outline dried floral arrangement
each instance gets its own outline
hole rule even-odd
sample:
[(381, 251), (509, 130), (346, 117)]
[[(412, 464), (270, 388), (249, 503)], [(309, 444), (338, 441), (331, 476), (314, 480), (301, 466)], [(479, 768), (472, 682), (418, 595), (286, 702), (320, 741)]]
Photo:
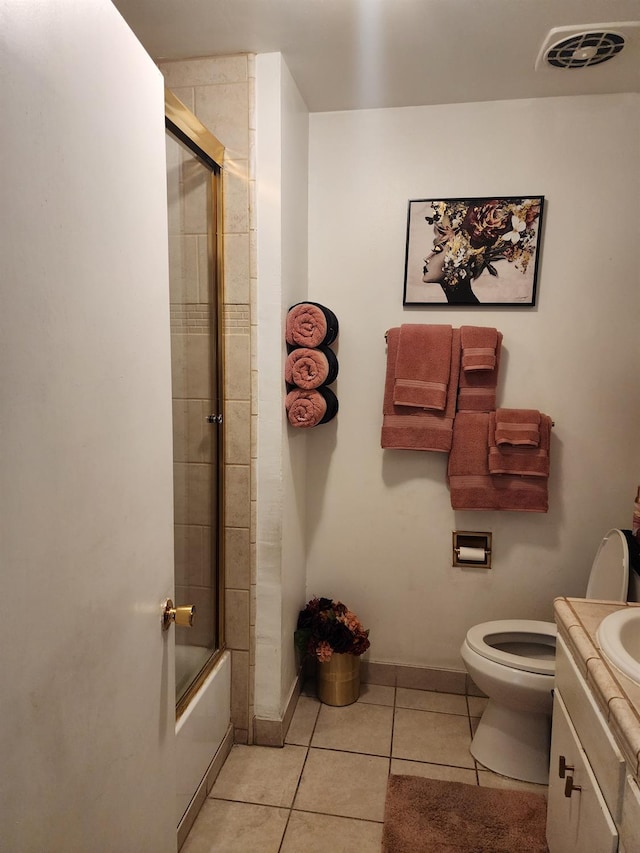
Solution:
[(314, 657), (320, 662), (329, 661), (333, 653), (350, 653), (354, 655), (361, 655), (370, 647), (369, 629), (364, 629), (358, 617), (341, 602), (326, 598), (314, 597), (299, 614), (294, 640), (296, 647), (302, 654)]

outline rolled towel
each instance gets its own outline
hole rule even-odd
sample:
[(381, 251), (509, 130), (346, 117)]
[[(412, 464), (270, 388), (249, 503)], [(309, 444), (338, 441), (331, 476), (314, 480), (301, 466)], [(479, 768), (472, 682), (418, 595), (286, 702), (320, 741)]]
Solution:
[(335, 353), (327, 347), (320, 347), (316, 348), (296, 348), (291, 351), (285, 362), (285, 381), (289, 385), (308, 390), (332, 383), (338, 375), (338, 361)]
[(496, 397), (503, 335), (498, 330), (497, 335), (495, 367), (491, 370), (465, 371), (460, 368), (457, 408), (459, 412), (467, 411), (486, 412), (494, 411), (496, 407)]
[(540, 422), (539, 426), (540, 442), (539, 447), (525, 446), (514, 446), (507, 444), (497, 446), (496, 441), (498, 412), (489, 414), (488, 449), (488, 466), (491, 474), (501, 474), (525, 475), (533, 477), (544, 478), (549, 477), (550, 465), (550, 452), (551, 418), (547, 415), (539, 413)]
[(494, 369), (496, 365), (496, 351), (498, 340), (498, 334), (497, 329), (489, 327), (461, 326), (462, 368), (465, 372), (484, 371), (489, 371)]
[(313, 347), (330, 344), (336, 339), (338, 332), (338, 321), (336, 315), (329, 309), (319, 303), (311, 302), (301, 302), (291, 307), (287, 313), (285, 337), (286, 341), (290, 346)]
[(403, 324), (400, 328), (399, 342), (396, 360), (393, 400), (394, 405), (443, 411), (447, 400), (447, 391), (451, 365), (452, 329), (451, 325)]
[(328, 387), (310, 390), (296, 389), (288, 393), (285, 399), (285, 406), (289, 423), (295, 428), (309, 428), (329, 422), (338, 412), (338, 401), (334, 393)]
[(524, 409), (516, 409), (498, 408), (495, 413), (495, 444), (499, 446), (508, 445), (519, 446), (538, 447), (540, 443), (540, 433), (541, 415), (538, 410)]

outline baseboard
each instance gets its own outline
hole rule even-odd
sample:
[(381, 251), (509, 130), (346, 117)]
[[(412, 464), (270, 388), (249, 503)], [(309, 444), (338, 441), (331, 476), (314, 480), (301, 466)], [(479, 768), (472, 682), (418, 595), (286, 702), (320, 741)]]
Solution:
[(220, 771), (233, 745), (234, 740), (233, 731), (233, 726), (229, 725), (228, 729), (201, 782), (177, 828), (177, 847), (179, 851), (186, 839), (208, 794), (211, 790)]
[(363, 659), (361, 666), (361, 679), (364, 683), (451, 693), (463, 695), (484, 695), (478, 689), (465, 671), (374, 662)]
[(253, 723), (254, 744), (275, 747), (283, 747), (290, 724), (301, 692), (302, 680), (301, 674), (298, 673), (291, 688), (282, 719), (272, 720), (255, 717)]

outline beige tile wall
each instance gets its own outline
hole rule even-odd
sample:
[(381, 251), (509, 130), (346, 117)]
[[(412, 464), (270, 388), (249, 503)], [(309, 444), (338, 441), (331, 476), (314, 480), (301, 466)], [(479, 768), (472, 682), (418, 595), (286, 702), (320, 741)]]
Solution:
[[(253, 56), (235, 56), (160, 63), (167, 86), (225, 146), (223, 181), (224, 310), (223, 323), (225, 366), (225, 571), (226, 581), (225, 602), (227, 646), (232, 655), (232, 687), (231, 710), (236, 742), (246, 743), (252, 741), (254, 641), (255, 526), (254, 487), (255, 439), (257, 412), (252, 395), (256, 373), (253, 355), (254, 325), (251, 307), (256, 283), (255, 267), (254, 148), (255, 129), (254, 114), (255, 73)], [(189, 541), (182, 546), (196, 556), (195, 571), (206, 544)], [(189, 435), (187, 441), (197, 441), (197, 436)]]

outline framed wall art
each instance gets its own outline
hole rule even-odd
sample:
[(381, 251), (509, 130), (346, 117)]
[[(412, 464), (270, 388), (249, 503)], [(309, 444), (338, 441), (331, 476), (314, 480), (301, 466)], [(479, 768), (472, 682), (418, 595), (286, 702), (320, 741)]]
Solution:
[(406, 251), (403, 305), (518, 306), (535, 306), (544, 196), (523, 196), (519, 197), (496, 197), (410, 200), (408, 206)]

